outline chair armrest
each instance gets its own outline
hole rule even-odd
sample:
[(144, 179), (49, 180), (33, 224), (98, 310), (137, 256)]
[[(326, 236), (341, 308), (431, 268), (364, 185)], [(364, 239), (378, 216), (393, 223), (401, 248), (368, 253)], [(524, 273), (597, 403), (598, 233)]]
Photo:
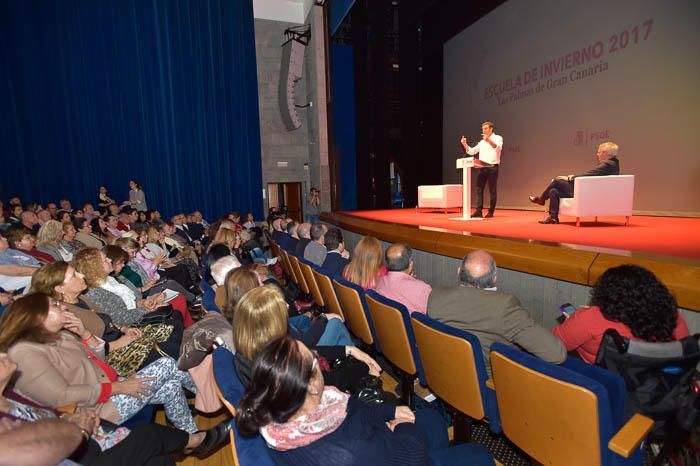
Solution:
[(492, 378), (488, 378), (485, 383), (486, 387), (490, 388), (491, 390), (495, 390), (495, 384)]
[(635, 414), (610, 440), (607, 447), (612, 451), (628, 459), (638, 447), (640, 443), (644, 440), (654, 424), (653, 420), (640, 414)]
[(72, 404), (56, 408), (56, 411), (63, 414), (68, 414), (75, 413), (77, 408), (77, 404), (76, 403), (72, 403)]

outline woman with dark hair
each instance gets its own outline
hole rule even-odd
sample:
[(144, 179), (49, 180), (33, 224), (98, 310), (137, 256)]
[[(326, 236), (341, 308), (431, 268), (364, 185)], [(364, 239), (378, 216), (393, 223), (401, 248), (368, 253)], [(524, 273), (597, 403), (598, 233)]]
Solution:
[(111, 204), (116, 204), (114, 200), (108, 194), (108, 189), (104, 186), (99, 186), (99, 191), (96, 200), (98, 207), (99, 212), (106, 212)]
[(129, 183), (130, 190), (129, 193), (129, 199), (128, 204), (130, 204), (132, 208), (140, 212), (144, 212), (148, 210), (145, 194), (141, 185), (135, 180), (131, 179)]
[(85, 245), (86, 247), (101, 248), (106, 244), (106, 241), (99, 236), (93, 233), (93, 223), (97, 223), (99, 229), (99, 221), (102, 219), (96, 218), (90, 221), (86, 218), (75, 218), (72, 225), (75, 227), (76, 231), (75, 239)]
[(357, 398), (325, 385), (319, 357), (303, 344), (286, 335), (270, 341), (258, 354), (253, 364), (251, 381), (239, 405), (235, 423), (242, 435), (253, 435), (260, 432), (269, 447), (272, 458), (279, 465), (320, 465), (351, 466), (382, 465), (432, 465), (431, 454), (439, 452), (449, 465), (457, 462), (477, 466), (495, 464), (487, 448), (477, 444), (466, 444), (451, 452), (450, 459), (443, 456), (448, 446), (447, 427), (435, 410), (425, 409), (415, 414), (407, 406), (377, 405), (366, 405)]
[(148, 365), (129, 378), (119, 378), (116, 370), (105, 361), (105, 342), (87, 330), (81, 321), (59, 302), (42, 293), (33, 293), (14, 301), (0, 319), (0, 352), (7, 352), (11, 360), (17, 364), (19, 376), (14, 385), (20, 394), (48, 407), (57, 408), (75, 403), (82, 407), (99, 408), (99, 417), (116, 424), (121, 424), (132, 417), (148, 404), (164, 404), (167, 418), (178, 428), (194, 434), (198, 430), (184, 394), (183, 387), (195, 393), (196, 388), (189, 374), (178, 370), (174, 358), (163, 357)]
[(651, 272), (641, 267), (633, 265), (623, 265), (606, 270), (600, 277), (591, 291), (591, 306), (576, 311), (563, 323), (551, 331), (564, 342), (568, 351), (576, 351), (583, 360), (589, 363), (594, 363), (603, 335), (607, 329), (615, 329), (621, 336), (635, 340), (651, 342), (666, 342), (682, 339), (689, 335), (688, 327), (682, 314), (678, 311), (676, 302), (666, 286)]

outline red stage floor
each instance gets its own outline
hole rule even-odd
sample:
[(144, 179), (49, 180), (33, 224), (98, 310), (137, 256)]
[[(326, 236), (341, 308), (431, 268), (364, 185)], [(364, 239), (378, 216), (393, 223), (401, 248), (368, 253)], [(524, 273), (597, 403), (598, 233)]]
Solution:
[(602, 218), (598, 225), (592, 221), (582, 222), (581, 227), (576, 227), (573, 218), (562, 217), (563, 223), (556, 225), (542, 225), (537, 222), (543, 218), (543, 212), (511, 210), (497, 210), (494, 218), (477, 221), (458, 221), (449, 219), (461, 215), (453, 213), (418, 213), (413, 209), (405, 209), (343, 212), (347, 214), (374, 220), (447, 230), (462, 234), (466, 232), (491, 236), (550, 242), (577, 249), (589, 248), (615, 254), (646, 253), (695, 259), (700, 259), (700, 218), (690, 218), (638, 216), (631, 217), (630, 226), (624, 227), (624, 217)]

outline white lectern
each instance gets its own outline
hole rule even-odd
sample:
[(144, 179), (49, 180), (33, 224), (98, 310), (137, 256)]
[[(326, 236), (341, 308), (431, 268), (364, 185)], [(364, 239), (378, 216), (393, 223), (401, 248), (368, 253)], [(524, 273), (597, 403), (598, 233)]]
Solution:
[(463, 183), (462, 202), (463, 200), (462, 217), (450, 218), (450, 220), (461, 220), (466, 221), (479, 220), (483, 220), (483, 217), (471, 218), (471, 168), (478, 168), (491, 166), (473, 157), (465, 157), (456, 160), (456, 169), (463, 169)]

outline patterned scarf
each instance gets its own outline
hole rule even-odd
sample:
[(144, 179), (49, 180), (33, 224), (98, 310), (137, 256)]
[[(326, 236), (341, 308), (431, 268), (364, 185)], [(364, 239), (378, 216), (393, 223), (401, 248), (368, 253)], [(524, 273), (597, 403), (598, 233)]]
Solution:
[(342, 392), (334, 387), (330, 386), (325, 388), (320, 401), (316, 409), (295, 420), (291, 420), (283, 424), (271, 423), (259, 430), (270, 448), (280, 451), (285, 451), (306, 446), (335, 431), (345, 419), (347, 414), (347, 406), (350, 395)]

